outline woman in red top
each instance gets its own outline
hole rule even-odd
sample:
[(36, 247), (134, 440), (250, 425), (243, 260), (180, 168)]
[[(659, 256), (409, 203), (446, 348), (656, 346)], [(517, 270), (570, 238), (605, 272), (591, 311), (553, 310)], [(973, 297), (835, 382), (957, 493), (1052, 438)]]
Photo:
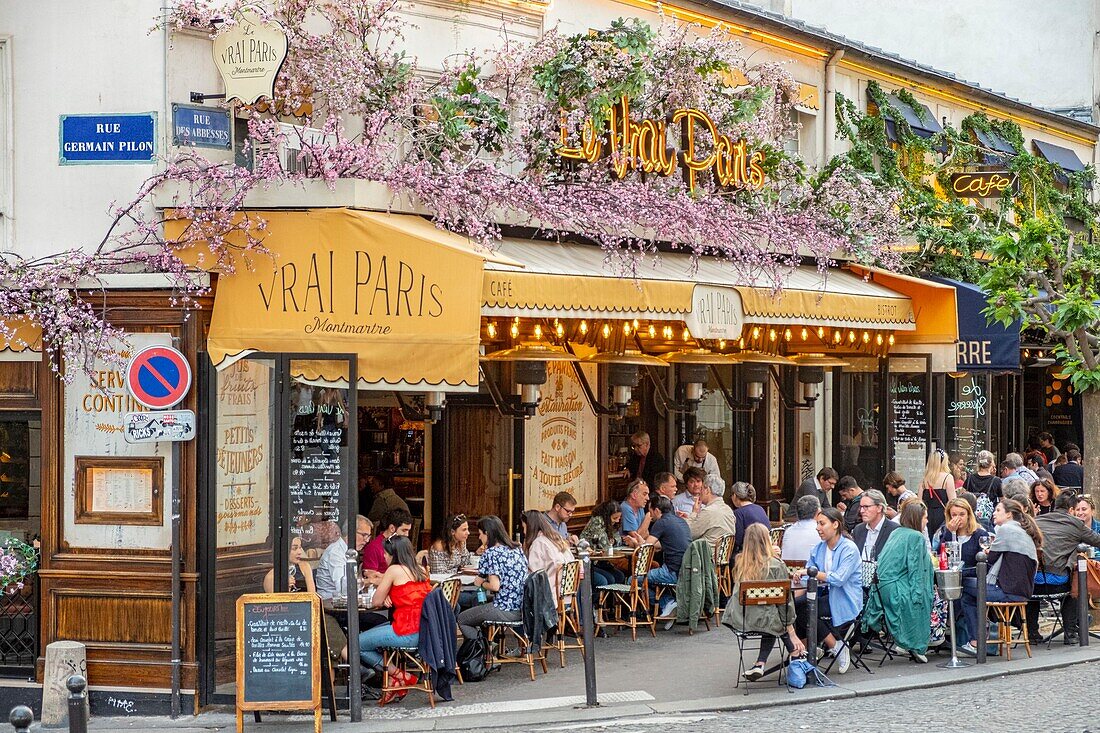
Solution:
[[(375, 627), (361, 633), (359, 638), (361, 658), (366, 670), (377, 673), (382, 671), (382, 655), (380, 651), (382, 647), (403, 646), (417, 647), (418, 643), (422, 602), (431, 589), (428, 575), (417, 562), (410, 540), (406, 537), (394, 535), (385, 540), (383, 548), (390, 563), (382, 578), (372, 599), (372, 608), (392, 607), (392, 622)], [(392, 664), (388, 669), (391, 679), (401, 685), (415, 684), (415, 676), (396, 669)], [(382, 704), (403, 697), (408, 691), (389, 694)]]

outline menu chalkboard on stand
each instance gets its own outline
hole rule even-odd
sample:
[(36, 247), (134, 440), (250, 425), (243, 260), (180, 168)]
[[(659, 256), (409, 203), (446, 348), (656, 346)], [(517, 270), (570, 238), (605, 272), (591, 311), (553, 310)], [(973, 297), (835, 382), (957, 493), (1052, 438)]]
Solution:
[(322, 609), (317, 594), (291, 593), (272, 594), (246, 594), (238, 598), (236, 608), (236, 709), (237, 733), (243, 733), (245, 711), (274, 711), (313, 710), (315, 733), (321, 732), (320, 622)]
[(928, 403), (924, 375), (899, 375), (890, 388), (890, 415), (893, 440), (893, 469), (902, 474), (911, 490), (918, 486), (922, 477), (927, 456), (928, 434)]

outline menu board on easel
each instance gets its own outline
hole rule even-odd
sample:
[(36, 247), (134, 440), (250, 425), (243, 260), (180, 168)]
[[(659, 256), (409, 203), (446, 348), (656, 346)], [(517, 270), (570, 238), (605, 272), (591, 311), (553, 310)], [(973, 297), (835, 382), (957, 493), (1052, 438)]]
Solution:
[(927, 379), (924, 374), (897, 374), (892, 376), (890, 388), (890, 417), (894, 454), (893, 459), (894, 470), (902, 474), (908, 487), (915, 491), (922, 478), (927, 457), (928, 436), (928, 402)]
[(299, 710), (314, 711), (314, 733), (321, 732), (320, 601), (316, 594), (282, 593), (278, 594), (246, 594), (239, 597), (236, 606), (236, 723), (237, 733), (243, 733), (244, 711), (284, 711)]

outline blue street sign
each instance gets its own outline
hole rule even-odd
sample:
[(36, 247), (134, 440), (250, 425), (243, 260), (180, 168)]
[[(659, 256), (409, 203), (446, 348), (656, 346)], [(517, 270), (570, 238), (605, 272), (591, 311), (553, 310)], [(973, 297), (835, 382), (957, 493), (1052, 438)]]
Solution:
[(146, 164), (155, 162), (157, 149), (156, 112), (120, 114), (61, 115), (59, 129), (59, 163), (63, 165), (86, 164)]
[(189, 146), (218, 148), (228, 150), (232, 148), (231, 122), (229, 111), (211, 107), (182, 105), (174, 103), (172, 107), (172, 124), (173, 144), (177, 146)]

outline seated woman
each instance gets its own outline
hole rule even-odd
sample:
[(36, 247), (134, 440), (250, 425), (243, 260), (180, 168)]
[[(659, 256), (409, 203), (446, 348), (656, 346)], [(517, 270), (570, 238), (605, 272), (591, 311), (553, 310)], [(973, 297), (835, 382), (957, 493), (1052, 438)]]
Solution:
[[(393, 607), (392, 622), (371, 628), (359, 635), (360, 652), (365, 674), (381, 673), (383, 658), (380, 649), (390, 646), (417, 646), (419, 638), (421, 610), (424, 599), (432, 589), (428, 575), (417, 562), (412, 544), (407, 537), (394, 535), (384, 541), (383, 549), (389, 562), (371, 602), (371, 608)], [(393, 681), (400, 685), (415, 685), (416, 677), (391, 665), (388, 670)], [(379, 703), (384, 705), (407, 695), (407, 690), (387, 693)]]
[(1048, 513), (1052, 510), (1054, 498), (1058, 495), (1059, 491), (1053, 481), (1047, 480), (1041, 480), (1032, 483), (1029, 496), (1032, 504), (1035, 510), (1035, 516), (1039, 516)]
[[(877, 559), (877, 586), (871, 587), (863, 620), (863, 628), (873, 630), (889, 629), (898, 647), (908, 652), (913, 661), (927, 663), (933, 592), (933, 568), (925, 543), (925, 529), (927, 522), (927, 510), (922, 502), (908, 502), (900, 513), (900, 526), (891, 533)], [(949, 508), (959, 501), (966, 505), (965, 500), (955, 499), (948, 503)]]
[[(863, 600), (860, 553), (855, 544), (845, 533), (844, 515), (835, 508), (828, 507), (819, 511), (815, 519), (820, 542), (811, 551), (806, 567), (795, 570), (795, 577), (801, 581), (812, 567), (819, 583), (818, 614), (818, 639), (829, 652), (837, 657), (838, 673), (844, 674), (850, 666), (850, 651), (837, 636), (843, 636), (849, 624), (856, 619), (863, 607)], [(808, 620), (805, 611), (805, 593), (795, 598), (799, 616), (797, 625), (804, 639)]]
[[(605, 551), (617, 544), (620, 536), (619, 531), (622, 516), (618, 501), (611, 500), (598, 505), (593, 511), (590, 519), (581, 533), (580, 538), (589, 541), (593, 551)], [(593, 565), (593, 593), (598, 586), (625, 582), (626, 574), (606, 561), (599, 561)]]
[(536, 510), (528, 510), (520, 517), (524, 532), (523, 551), (527, 555), (529, 572), (546, 571), (555, 604), (557, 603), (560, 584), (561, 569), (564, 563), (571, 562), (574, 558), (567, 540), (551, 526), (545, 514)]
[(522, 595), (528, 572), (528, 562), (518, 544), (511, 540), (501, 520), (492, 514), (480, 518), (478, 523), (479, 537), (486, 548), (480, 559), (475, 585), (495, 594), (492, 601), (472, 607), (460, 613), (457, 620), (464, 638), (471, 639), (478, 635), (480, 626), (487, 621), (516, 621), (521, 619)]
[[(1100, 533), (1100, 520), (1095, 519), (1095, 506), (1093, 501), (1089, 496), (1081, 495), (1076, 498), (1073, 513), (1087, 528), (1094, 532)], [(1090, 556), (1093, 560), (1100, 558), (1100, 548), (1090, 548)]]
[(787, 581), (789, 577), (786, 565), (772, 556), (772, 548), (768, 527), (759, 523), (750, 523), (746, 529), (741, 552), (736, 556), (733, 566), (734, 589), (722, 617), (722, 623), (735, 631), (754, 632), (762, 634), (757, 661), (743, 676), (751, 681), (763, 678), (766, 662), (778, 637), (783, 642), (791, 656), (801, 656), (806, 650), (796, 634), (794, 624), (796, 613), (794, 598), (790, 596), (786, 606), (767, 605), (743, 607), (740, 603), (740, 585), (742, 581), (776, 580)]
[[(1025, 602), (1033, 593), (1038, 554), (1042, 544), (1042, 535), (1033, 517), (1021, 503), (1010, 499), (1004, 499), (996, 506), (993, 518), (997, 531), (988, 553), (989, 569), (986, 593), (987, 602)], [(977, 605), (977, 578), (963, 578), (962, 607), (970, 630), (978, 630)], [(970, 656), (976, 656), (976, 649), (972, 641), (959, 647), (959, 651)]]
[[(432, 543), (427, 552), (427, 558), (430, 574), (444, 573), (452, 575), (460, 573), (464, 568), (470, 565), (474, 556), (466, 546), (470, 533), (468, 521), (464, 514), (449, 515), (443, 524), (436, 528)], [(462, 590), (459, 599), (459, 609), (466, 609), (478, 603), (478, 592), (473, 590)]]
[(949, 501), (946, 508), (946, 523), (932, 539), (932, 552), (938, 553), (943, 542), (959, 542), (960, 546), (964, 577), (974, 577), (976, 567), (976, 555), (981, 549), (981, 539), (990, 535), (980, 524), (969, 501), (961, 497)]
[[(291, 541), (289, 551), (288, 586), (288, 592), (304, 592), (317, 593), (311, 565), (304, 558), (304, 553), (302, 541), (300, 537), (295, 536)], [(274, 593), (274, 568), (266, 574), (263, 583), (264, 593)]]

